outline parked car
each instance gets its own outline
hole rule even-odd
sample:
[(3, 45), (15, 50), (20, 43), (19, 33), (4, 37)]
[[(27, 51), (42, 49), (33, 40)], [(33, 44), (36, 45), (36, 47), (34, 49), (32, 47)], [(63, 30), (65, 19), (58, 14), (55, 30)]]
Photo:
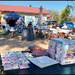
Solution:
[(72, 22), (68, 22), (67, 24), (69, 29), (70, 28), (74, 27), (74, 24)]
[(58, 25), (57, 21), (46, 21), (45, 24), (48, 25), (48, 26), (53, 24), (54, 27), (57, 27)]
[(63, 24), (65, 23), (68, 27), (69, 28), (75, 27), (73, 26), (75, 25), (71, 22), (64, 22), (60, 24), (59, 25), (60, 28), (64, 26)]

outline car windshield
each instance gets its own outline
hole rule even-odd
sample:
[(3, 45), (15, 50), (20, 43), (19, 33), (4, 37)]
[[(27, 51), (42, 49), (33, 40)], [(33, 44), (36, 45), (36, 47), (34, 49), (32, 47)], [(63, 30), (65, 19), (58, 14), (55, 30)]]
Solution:
[(54, 24), (58, 22), (56, 21), (46, 21), (45, 24), (49, 25), (50, 24)]
[(56, 21), (52, 21), (51, 24), (53, 24), (58, 23)]

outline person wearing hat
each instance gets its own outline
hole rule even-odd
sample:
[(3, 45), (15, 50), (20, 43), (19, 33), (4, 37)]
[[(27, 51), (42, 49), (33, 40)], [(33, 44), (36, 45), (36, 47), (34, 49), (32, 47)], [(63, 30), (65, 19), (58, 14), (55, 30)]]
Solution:
[(29, 22), (28, 27), (32, 28), (32, 22)]
[(68, 33), (64, 33), (64, 38), (68, 39), (69, 35), (68, 37)]

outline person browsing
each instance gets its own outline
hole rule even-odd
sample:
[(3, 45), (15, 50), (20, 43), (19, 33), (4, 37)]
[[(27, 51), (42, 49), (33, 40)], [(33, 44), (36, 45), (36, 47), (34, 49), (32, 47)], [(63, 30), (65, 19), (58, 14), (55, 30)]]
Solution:
[(15, 30), (14, 26), (15, 28), (15, 21), (13, 17), (10, 18), (12, 19), (10, 19), (8, 25), (9, 23), (10, 28), (11, 36), (12, 38)]

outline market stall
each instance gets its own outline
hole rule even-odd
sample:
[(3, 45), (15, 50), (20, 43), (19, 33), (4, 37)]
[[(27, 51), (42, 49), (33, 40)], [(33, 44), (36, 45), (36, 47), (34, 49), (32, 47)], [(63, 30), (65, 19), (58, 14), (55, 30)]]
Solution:
[[(12, 11), (12, 12), (3, 16), (3, 18), (6, 18), (7, 22), (8, 23), (10, 18), (13, 17), (14, 17), (15, 22), (21, 17), (22, 18), (24, 18), (16, 13), (17, 12)], [(19, 32), (19, 26), (16, 25), (15, 28), (15, 34), (18, 34)], [(9, 29), (10, 31), (10, 27), (9, 24), (7, 24), (6, 27), (6, 31), (7, 33)], [(21, 32), (23, 30), (24, 26), (21, 28)]]
[[(29, 58), (33, 58), (30, 51), (22, 51), (20, 52), (18, 51), (18, 52), (8, 52), (8, 53), (5, 53), (7, 55), (7, 54), (10, 54), (10, 56), (15, 59), (14, 57), (13, 54), (18, 53), (16, 55), (18, 54), (19, 57), (18, 58), (19, 58), (19, 60), (23, 61), (24, 60), (28, 62), (24, 62), (25, 64), (23, 64), (20, 61), (19, 66), (17, 67), (18, 64), (17, 63), (18, 61), (17, 61), (18, 59), (14, 60), (12, 59), (13, 61), (12, 62), (15, 64), (12, 64), (11, 68), (10, 68), (10, 65), (8, 65), (8, 67), (4, 67), (5, 69), (4, 70), (5, 75), (7, 75), (12, 73), (12, 74), (75, 74), (75, 64), (70, 64), (70, 65), (61, 65), (58, 63), (59, 64), (51, 65), (51, 66), (47, 66), (47, 67), (43, 68), (42, 69), (35, 65), (31, 61), (26, 60), (26, 56), (28, 56)], [(4, 58), (4, 59), (9, 59), (9, 58)], [(3, 65), (7, 65), (7, 64), (5, 64), (3, 63)], [(21, 58), (23, 57), (23, 60)], [(25, 64), (27, 64), (26, 66)], [(13, 62), (16, 62), (16, 63)], [(28, 65), (28, 67), (27, 66)], [(1, 54), (2, 55), (2, 54)], [(23, 55), (24, 55), (24, 56)], [(2, 57), (2, 56), (1, 56)], [(24, 56), (25, 56), (25, 57)], [(29, 64), (28, 63), (29, 63)], [(16, 64), (17, 64), (17, 65)], [(21, 66), (20, 66), (21, 65)], [(7, 69), (7, 70), (6, 70)]]
[(15, 12), (13, 10), (12, 12), (8, 14), (3, 16), (3, 18), (10, 19), (12, 17), (14, 17), (15, 20), (19, 18), (19, 17), (23, 17), (19, 15)]
[(51, 31), (53, 31), (53, 33), (59, 33), (57, 32), (62, 33), (63, 32), (64, 33), (68, 33), (73, 31), (71, 30), (59, 29), (50, 28)]
[[(48, 50), (43, 48), (36, 45), (34, 45), (30, 47), (29, 46), (30, 51), (21, 51), (11, 52), (7, 52), (1, 53), (2, 64), (5, 75), (7, 74), (7, 75), (11, 73), (14, 74), (75, 74), (75, 41), (63, 38), (53, 38), (55, 39), (51, 39), (49, 43), (49, 48)], [(49, 56), (48, 54), (49, 52)]]

